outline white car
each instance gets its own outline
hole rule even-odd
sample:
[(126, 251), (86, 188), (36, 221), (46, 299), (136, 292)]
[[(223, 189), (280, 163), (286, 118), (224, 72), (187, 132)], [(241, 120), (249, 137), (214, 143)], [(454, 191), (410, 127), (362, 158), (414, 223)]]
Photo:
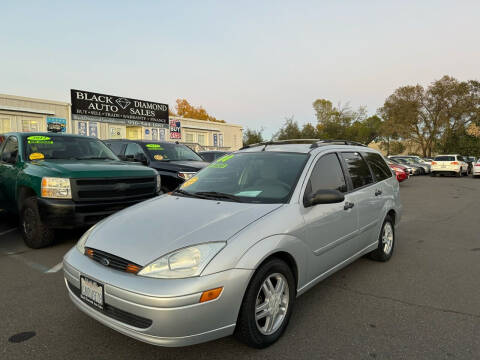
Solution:
[(438, 174), (448, 174), (455, 175), (459, 177), (463, 175), (468, 175), (468, 164), (464, 160), (462, 156), (456, 154), (454, 155), (440, 155), (436, 156), (432, 162), (431, 169), (431, 176), (435, 176)]
[(473, 177), (480, 177), (480, 158), (479, 158), (476, 163), (474, 163), (472, 167), (472, 171)]

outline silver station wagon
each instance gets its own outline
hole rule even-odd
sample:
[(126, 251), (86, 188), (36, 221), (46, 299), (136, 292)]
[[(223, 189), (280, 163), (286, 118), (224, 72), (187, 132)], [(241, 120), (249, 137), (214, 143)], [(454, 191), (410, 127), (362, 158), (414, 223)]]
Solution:
[(174, 191), (118, 212), (89, 229), (64, 258), (64, 278), (70, 297), (78, 308), (105, 325), (133, 338), (152, 344), (166, 346), (186, 346), (234, 334), (251, 347), (262, 348), (274, 343), (283, 333), (290, 319), (296, 298), (325, 278), (365, 254), (378, 261), (387, 261), (392, 255), (395, 245), (395, 228), (401, 216), (398, 182), (380, 154), (373, 149), (347, 141), (299, 140), (256, 144), (218, 159)]

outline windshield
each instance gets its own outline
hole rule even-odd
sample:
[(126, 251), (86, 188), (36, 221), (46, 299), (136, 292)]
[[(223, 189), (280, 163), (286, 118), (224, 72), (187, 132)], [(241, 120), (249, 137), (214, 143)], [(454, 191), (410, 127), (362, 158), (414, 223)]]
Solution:
[(259, 203), (287, 203), (294, 189), (309, 154), (277, 152), (245, 152), (227, 155), (217, 160), (181, 186), (180, 191), (187, 195), (202, 197), (206, 196), (210, 198), (225, 199), (232, 201)]
[(116, 156), (106, 145), (99, 140), (94, 138), (51, 135), (46, 136), (42, 135), (30, 135), (25, 140), (25, 154), (27, 160), (56, 159), (72, 159), (77, 160), (100, 159), (119, 160)]
[(152, 160), (163, 161), (204, 161), (201, 157), (188, 147), (184, 145), (171, 143), (146, 143), (144, 147), (148, 155)]

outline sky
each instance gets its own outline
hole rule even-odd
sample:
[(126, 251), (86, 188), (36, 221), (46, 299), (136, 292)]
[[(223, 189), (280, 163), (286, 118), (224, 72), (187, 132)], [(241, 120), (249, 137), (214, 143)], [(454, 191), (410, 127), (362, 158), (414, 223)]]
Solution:
[(174, 107), (176, 98), (185, 98), (193, 105), (201, 105), (214, 117), (260, 131), (268, 138), (280, 128), (287, 117), (293, 116), (300, 124), (316, 121), (312, 105), (314, 99), (325, 98), (335, 103), (349, 103), (354, 108), (366, 106), (369, 114), (374, 114), (392, 92), (401, 85), (426, 85), (448, 74), (460, 80), (480, 79), (480, 54), (478, 17), (480, 13), (480, 1), (368, 1), (225, 1), (42, 1), (2, 0), (0, 6), (0, 93), (70, 102), (70, 89), (79, 89), (164, 103)]

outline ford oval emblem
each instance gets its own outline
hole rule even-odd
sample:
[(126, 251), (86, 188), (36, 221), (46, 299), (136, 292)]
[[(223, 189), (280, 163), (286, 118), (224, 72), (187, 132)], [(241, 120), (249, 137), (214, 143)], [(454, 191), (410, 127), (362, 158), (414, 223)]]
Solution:
[(110, 265), (110, 261), (106, 258), (101, 258), (100, 263), (101, 261), (101, 264), (105, 266), (109, 266)]

